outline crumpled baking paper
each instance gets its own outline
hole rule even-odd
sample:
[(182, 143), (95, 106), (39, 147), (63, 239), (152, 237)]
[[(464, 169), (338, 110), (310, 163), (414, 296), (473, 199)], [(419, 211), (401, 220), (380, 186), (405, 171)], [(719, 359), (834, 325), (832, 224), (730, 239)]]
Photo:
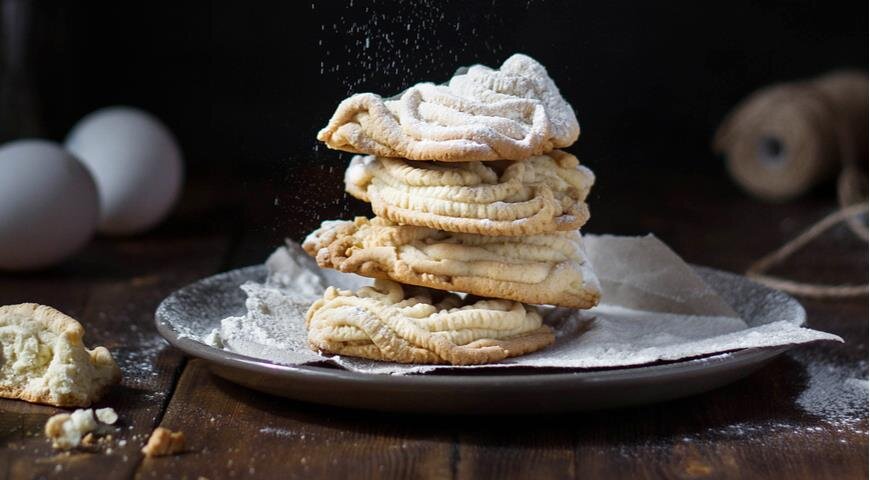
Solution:
[(205, 342), (245, 355), (284, 364), (297, 365), (331, 363), (352, 371), (381, 374), (417, 374), (481, 368), (532, 368), (591, 369), (638, 366), (661, 362), (711, 356), (753, 347), (776, 347), (820, 341), (843, 341), (835, 335), (802, 327), (804, 316), (803, 308), (787, 295), (754, 286), (743, 279), (689, 266), (655, 236), (634, 237), (585, 235), (585, 248), (602, 285), (602, 301), (598, 307), (588, 310), (547, 307), (544, 321), (554, 328), (557, 339), (552, 346), (531, 354), (483, 366), (407, 365), (339, 356), (322, 356), (308, 348), (304, 319), (308, 306), (329, 285), (354, 290), (371, 281), (358, 276), (322, 269), (296, 244), (291, 242), (276, 251), (265, 264), (271, 274), (264, 284), (249, 282), (242, 286), (248, 296), (245, 316), (225, 318), (220, 327)]

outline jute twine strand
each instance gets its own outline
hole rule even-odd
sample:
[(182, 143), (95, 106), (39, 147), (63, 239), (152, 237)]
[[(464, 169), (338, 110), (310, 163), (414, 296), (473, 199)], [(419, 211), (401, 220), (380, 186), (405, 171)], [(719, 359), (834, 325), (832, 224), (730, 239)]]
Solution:
[[(786, 201), (806, 191), (814, 184), (824, 180), (826, 172), (838, 166), (840, 171), (837, 181), (837, 200), (839, 209), (823, 218), (795, 238), (753, 263), (747, 271), (747, 276), (766, 285), (800, 296), (823, 299), (843, 298), (867, 295), (868, 285), (827, 285), (794, 281), (765, 274), (773, 267), (783, 262), (804, 246), (842, 221), (861, 240), (868, 242), (866, 172), (859, 167), (859, 160), (865, 161), (867, 120), (867, 74), (852, 72), (836, 72), (810, 81), (769, 87), (753, 94), (730, 114), (717, 133), (714, 144), (716, 150), (727, 154), (729, 170), (739, 184), (755, 196), (774, 201)], [(777, 138), (785, 145), (788, 155), (781, 165), (772, 167), (759, 161), (756, 145), (764, 138)]]
[[(806, 297), (822, 299), (843, 298), (867, 295), (868, 291), (868, 285), (826, 285), (794, 281), (764, 274), (771, 268), (781, 263), (807, 244), (832, 227), (845, 220), (868, 212), (868, 202), (840, 209), (826, 216), (799, 235), (782, 246), (753, 263), (747, 271), (747, 276), (765, 285), (793, 294)], [(867, 229), (862, 226), (860, 231), (863, 239), (867, 240)]]
[[(838, 201), (841, 210), (853, 205), (859, 204), (862, 200), (866, 201), (866, 193), (862, 193), (860, 174), (857, 168), (853, 165), (846, 165), (838, 178), (837, 191)], [(868, 226), (860, 220), (859, 216), (854, 215), (845, 217), (846, 224), (853, 233), (866, 242), (868, 241)]]

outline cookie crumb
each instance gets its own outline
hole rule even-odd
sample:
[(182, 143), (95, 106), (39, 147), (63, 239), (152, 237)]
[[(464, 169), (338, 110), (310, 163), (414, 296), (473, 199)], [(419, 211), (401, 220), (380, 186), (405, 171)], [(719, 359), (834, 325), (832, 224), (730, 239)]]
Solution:
[(81, 440), (80, 445), (86, 447), (91, 447), (95, 445), (96, 441), (96, 439), (92, 432), (90, 432), (85, 435)]
[(118, 419), (118, 416), (114, 409), (108, 407), (106, 408), (96, 409), (95, 412), (96, 417), (100, 422), (111, 425), (115, 423)]
[[(45, 426), (45, 434), (52, 442), (52, 446), (57, 449), (69, 450), (78, 446), (82, 443), (82, 437), (87, 435), (98, 427), (94, 417), (92, 409), (79, 409), (70, 414), (64, 413), (55, 415), (49, 418)], [(89, 442), (93, 442), (93, 436), (90, 437)]]
[(163, 456), (176, 454), (182, 452), (185, 447), (185, 437), (183, 432), (174, 432), (168, 429), (161, 427), (157, 427), (152, 433), (147, 443), (142, 449), (142, 453), (149, 457)]

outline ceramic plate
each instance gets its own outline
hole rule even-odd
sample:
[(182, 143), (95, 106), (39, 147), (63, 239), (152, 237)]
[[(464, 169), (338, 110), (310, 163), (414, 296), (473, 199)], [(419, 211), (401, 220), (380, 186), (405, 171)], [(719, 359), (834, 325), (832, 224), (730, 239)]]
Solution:
[[(479, 371), (465, 374), (436, 374), (395, 376), (357, 373), (327, 366), (288, 366), (242, 355), (209, 346), (197, 340), (219, 326), (221, 318), (244, 314), (245, 294), (238, 288), (245, 280), (264, 281), (266, 274), (265, 266), (252, 266), (212, 276), (178, 290), (162, 302), (156, 313), (157, 329), (171, 344), (193, 357), (204, 359), (216, 375), (253, 389), (297, 400), (337, 406), (396, 412), (459, 414), (501, 414), (548, 413), (611, 408), (662, 401), (705, 392), (745, 377), (788, 348), (750, 348), (709, 357), (638, 367), (580, 371), (550, 370), (543, 373), (509, 369)], [(804, 310), (795, 299), (734, 274), (695, 266), (700, 276), (712, 287), (753, 327), (782, 319), (800, 325), (806, 320)]]

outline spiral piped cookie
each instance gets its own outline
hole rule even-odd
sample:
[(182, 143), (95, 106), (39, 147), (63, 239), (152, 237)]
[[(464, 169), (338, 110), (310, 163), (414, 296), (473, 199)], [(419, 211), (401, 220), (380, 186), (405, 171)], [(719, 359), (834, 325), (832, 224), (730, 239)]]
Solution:
[(372, 204), (375, 214), (400, 224), (429, 227), (452, 232), (488, 235), (530, 235), (559, 231), (576, 230), (588, 220), (589, 212), (585, 200), (594, 182), (594, 174), (570, 154), (559, 150), (519, 162), (474, 162), (447, 164), (368, 156), (354, 157), (344, 176), (347, 193)]
[(422, 83), (412, 86), (395, 99), (385, 99), (373, 93), (356, 94), (341, 102), (327, 126), (319, 132), (317, 138), (333, 149), (387, 157), (400, 157), (415, 160), (465, 161), (494, 160), (521, 160), (573, 144), (579, 136), (580, 128), (575, 114), (541, 64), (526, 55), (514, 54), (497, 71), (481, 65), (464, 68), (445, 85)]
[(354, 292), (328, 288), (323, 297), (311, 306), (306, 316), (309, 343), (312, 349), (325, 353), (347, 355), (377, 360), (405, 363), (467, 365), (489, 363), (541, 349), (554, 341), (552, 330), (542, 324), (541, 316), (535, 308), (507, 300), (461, 298), (455, 294), (416, 287), (406, 287), (388, 280), (377, 280), (374, 285)]
[(542, 65), (525, 55), (515, 54), (496, 70), (480, 65), (460, 69), (446, 84), (419, 83), (390, 99), (371, 93), (356, 94), (342, 101), (327, 125), (317, 135), (329, 148), (357, 153), (345, 173), (345, 190), (353, 196), (371, 204), (375, 219), (359, 217), (352, 221), (326, 221), (302, 243), (320, 267), (376, 278), (375, 285), (353, 292), (331, 288), (310, 308), (307, 317), (310, 347), (321, 352), (408, 363), (483, 364), (538, 350), (553, 342), (553, 331), (542, 325), (538, 310), (525, 304), (545, 304), (587, 309), (597, 305), (602, 290), (587, 258), (579, 230), (590, 217), (586, 199), (596, 177), (572, 155), (560, 150), (573, 144), (581, 133), (576, 115)]
[(382, 218), (367, 219), (359, 216), (353, 221), (328, 221), (307, 237), (302, 246), (321, 266), (374, 278), (382, 278), (415, 285), (536, 304), (547, 304), (578, 308), (589, 308), (597, 304), (600, 294), (600, 286), (585, 255), (580, 234), (576, 231), (518, 237), (477, 235), (445, 232), (424, 227), (396, 225)]

